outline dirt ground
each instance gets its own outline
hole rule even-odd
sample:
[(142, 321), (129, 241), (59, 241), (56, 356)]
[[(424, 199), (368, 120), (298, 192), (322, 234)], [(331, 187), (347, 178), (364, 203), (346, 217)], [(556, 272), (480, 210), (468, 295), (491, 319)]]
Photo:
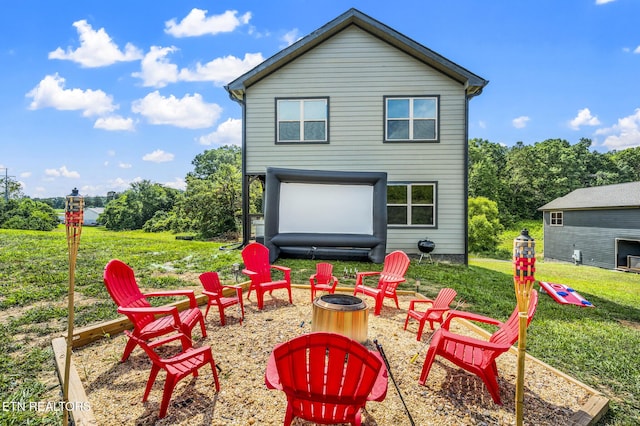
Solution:
[[(245, 320), (239, 324), (239, 309), (235, 306), (227, 309), (227, 326), (220, 327), (217, 309), (213, 307), (206, 322), (209, 336), (201, 340), (197, 326), (194, 330), (195, 346), (210, 345), (216, 362), (220, 369), (220, 393), (216, 393), (211, 372), (206, 365), (197, 378), (185, 378), (175, 388), (165, 419), (157, 420), (165, 375), (161, 371), (146, 403), (141, 402), (150, 368), (150, 360), (139, 347), (125, 363), (119, 362), (126, 341), (123, 335), (111, 336), (74, 351), (74, 361), (98, 423), (102, 425), (280, 425), (284, 418), (286, 399), (282, 392), (267, 389), (264, 383), (265, 366), (272, 349), (276, 344), (311, 331), (312, 306), (308, 289), (293, 289), (293, 304), (289, 304), (284, 290), (275, 290), (272, 297), (265, 295), (265, 308), (259, 312), (253, 293), (250, 301), (245, 300)], [(494, 403), (481, 380), (441, 358), (437, 358), (425, 386), (417, 384), (427, 350), (426, 343), (416, 341), (417, 322), (411, 320), (407, 332), (402, 329), (411, 296), (400, 296), (400, 310), (396, 309), (391, 300), (387, 300), (380, 316), (373, 316), (373, 299), (363, 296), (369, 308), (368, 325), (369, 344), (375, 339), (382, 345), (400, 393), (390, 378), (388, 392), (384, 402), (368, 402), (363, 417), (363, 425), (398, 426), (411, 424), (403, 403), (403, 399), (416, 425), (496, 425), (515, 424), (515, 400), (516, 355), (504, 353), (498, 360), (502, 406)], [(552, 372), (535, 362), (528, 361), (526, 365), (524, 418), (527, 425), (549, 425), (568, 424), (571, 417), (592, 396), (588, 390)], [(461, 323), (452, 322), (452, 331), (468, 335), (476, 335)], [(423, 341), (431, 335), (427, 324)], [(310, 424), (296, 419), (294, 425)], [(417, 361), (411, 361), (418, 352)]]

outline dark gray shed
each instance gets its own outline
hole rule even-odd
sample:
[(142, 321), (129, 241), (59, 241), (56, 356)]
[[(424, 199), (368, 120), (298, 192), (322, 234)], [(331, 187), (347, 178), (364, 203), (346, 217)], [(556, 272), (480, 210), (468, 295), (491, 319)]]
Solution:
[(578, 189), (552, 201), (537, 209), (543, 212), (544, 230), (544, 258), (572, 262), (610, 269), (630, 270), (640, 273), (640, 182), (627, 183)]

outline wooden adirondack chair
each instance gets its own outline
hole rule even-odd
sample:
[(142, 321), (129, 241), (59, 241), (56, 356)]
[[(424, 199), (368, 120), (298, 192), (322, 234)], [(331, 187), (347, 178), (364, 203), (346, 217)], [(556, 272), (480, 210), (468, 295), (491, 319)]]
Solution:
[[(196, 324), (200, 324), (202, 336), (207, 337), (203, 316), (197, 304), (194, 292), (190, 290), (178, 290), (155, 292), (142, 294), (136, 281), (133, 269), (120, 260), (114, 259), (106, 264), (103, 277), (105, 285), (114, 302), (118, 307), (118, 312), (127, 316), (134, 326), (132, 334), (142, 340), (146, 340), (176, 331), (180, 331), (190, 338), (192, 331)], [(175, 306), (151, 307), (147, 297), (166, 297), (168, 296), (188, 296), (190, 304), (189, 308), (179, 312)], [(137, 344), (137, 339), (128, 339), (121, 361), (125, 362)]]
[[(250, 277), (251, 282), (247, 296), (248, 300), (252, 290), (256, 291), (257, 297), (258, 309), (263, 309), (264, 299), (264, 293), (268, 291), (270, 293), (276, 289), (287, 289), (289, 298), (289, 303), (292, 303), (290, 275), (290, 268), (269, 264), (269, 249), (260, 243), (249, 243), (241, 252), (245, 267), (242, 272)], [(271, 269), (276, 269), (284, 273), (284, 279), (273, 281), (271, 274)]]
[(361, 408), (365, 407), (366, 401), (382, 401), (386, 397), (388, 378), (388, 373), (379, 353), (369, 350), (356, 341), (335, 333), (317, 332), (300, 336), (275, 347), (268, 361), (265, 376), (265, 383), (269, 389), (281, 390), (286, 394), (288, 403), (283, 425), (289, 426), (295, 417), (322, 424), (350, 423), (352, 425), (361, 425)]
[[(419, 321), (419, 327), (417, 333), (416, 340), (420, 341), (426, 321), (429, 321), (431, 330), (435, 329), (432, 323), (437, 322), (441, 324), (443, 321), (443, 315), (450, 310), (449, 306), (456, 296), (457, 292), (450, 288), (442, 288), (435, 299), (419, 299), (411, 300), (404, 326), (404, 330), (406, 330), (410, 318), (413, 318)], [(423, 304), (431, 304), (425, 311), (420, 311), (416, 309), (416, 305), (420, 305)]]
[[(182, 379), (192, 374), (196, 378), (198, 375), (198, 369), (207, 364), (211, 366), (215, 384), (216, 392), (220, 392), (220, 386), (215, 364), (210, 347), (206, 346), (195, 349), (191, 347), (191, 343), (188, 337), (181, 333), (176, 334), (149, 342), (143, 340), (126, 330), (125, 331), (130, 339), (136, 342), (147, 354), (152, 362), (151, 372), (146, 386), (142, 401), (146, 402), (158, 373), (161, 369), (166, 371), (166, 376), (162, 400), (160, 406), (159, 418), (164, 418), (172, 395), (173, 390), (178, 382)], [(182, 341), (183, 351), (169, 358), (161, 358), (153, 349), (179, 339)]]
[[(358, 292), (374, 297), (376, 300), (374, 315), (379, 315), (382, 307), (384, 298), (386, 297), (394, 299), (397, 308), (399, 309), (399, 305), (396, 290), (398, 285), (405, 280), (404, 276), (410, 264), (410, 259), (403, 251), (394, 251), (385, 257), (383, 269), (381, 272), (358, 272), (356, 275), (356, 282), (353, 295), (355, 296)], [(368, 276), (375, 276), (379, 276), (377, 287), (374, 288), (364, 285), (364, 278)]]
[[(442, 325), (434, 334), (427, 353), (419, 381), (421, 385), (425, 383), (436, 355), (439, 355), (460, 367), (480, 377), (486, 386), (495, 403), (502, 405), (498, 382), (498, 372), (495, 360), (500, 355), (508, 350), (518, 340), (519, 330), (518, 310), (517, 306), (507, 321), (503, 323), (494, 319), (471, 313), (459, 311), (451, 311)], [(449, 331), (450, 322), (455, 318), (460, 318), (495, 325), (499, 327), (487, 341), (455, 334)], [(532, 289), (529, 308), (527, 315), (528, 319), (527, 324), (531, 322), (537, 307), (538, 295), (536, 291)]]
[(311, 301), (313, 301), (315, 297), (316, 291), (326, 291), (333, 295), (338, 284), (338, 279), (332, 275), (333, 265), (329, 263), (316, 263), (316, 273), (311, 275), (309, 279), (311, 290)]
[[(208, 300), (207, 307), (204, 316), (206, 320), (211, 305), (217, 305), (219, 312), (221, 325), (224, 326), (226, 322), (225, 319), (224, 309), (234, 305), (239, 304), (241, 312), (240, 323), (241, 324), (244, 317), (244, 309), (242, 297), (242, 288), (238, 286), (223, 286), (220, 281), (218, 273), (213, 271), (203, 273), (198, 277), (204, 289), (202, 293), (207, 296)], [(224, 296), (223, 293), (225, 289), (231, 289), (236, 292), (235, 296)]]

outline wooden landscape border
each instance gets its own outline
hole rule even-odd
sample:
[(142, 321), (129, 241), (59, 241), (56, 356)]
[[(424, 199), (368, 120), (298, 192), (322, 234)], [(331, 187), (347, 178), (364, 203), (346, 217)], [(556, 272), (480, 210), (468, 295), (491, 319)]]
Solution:
[[(568, 426), (591, 426), (601, 419), (607, 411), (609, 406), (609, 399), (600, 392), (594, 389), (527, 353), (526, 357), (527, 361), (536, 363), (550, 372), (584, 389), (591, 394), (589, 400), (571, 418)], [(71, 357), (69, 383), (69, 401), (74, 403), (73, 408), (81, 406), (82, 410), (74, 409), (70, 411), (76, 426), (93, 426), (97, 425), (90, 403)], [(72, 348), (79, 348), (99, 339), (122, 332), (133, 327), (132, 323), (125, 317), (78, 329), (73, 335)], [(52, 340), (52, 345), (59, 379), (62, 387), (66, 354), (66, 337), (57, 337)], [(490, 333), (469, 321), (458, 319), (459, 322), (478, 334), (488, 337)], [(427, 298), (423, 295), (414, 291), (398, 290), (398, 294), (415, 296), (417, 298)], [(180, 310), (186, 309), (189, 305), (189, 300), (171, 303), (170, 306), (175, 306)], [(195, 297), (199, 306), (207, 303), (207, 296), (200, 294)], [(346, 287), (337, 287), (335, 291), (352, 293), (353, 288)], [(308, 289), (309, 285), (292, 284), (292, 288)], [(237, 284), (245, 290), (249, 287), (250, 281)], [(514, 345), (509, 351), (517, 355), (517, 349)], [(225, 296), (235, 292), (230, 289), (225, 289)]]

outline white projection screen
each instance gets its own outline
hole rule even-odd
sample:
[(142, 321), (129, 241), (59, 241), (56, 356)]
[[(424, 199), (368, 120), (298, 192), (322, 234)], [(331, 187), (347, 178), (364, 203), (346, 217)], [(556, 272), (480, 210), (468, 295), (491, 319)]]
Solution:
[(373, 185), (323, 184), (282, 182), (280, 188), (279, 213), (279, 233), (312, 233), (373, 234)]
[(367, 259), (376, 263), (382, 263), (386, 254), (387, 224), (386, 192), (388, 176), (383, 172), (356, 172), (289, 169), (269, 167), (266, 173), (265, 201), (264, 208), (265, 223), (264, 244), (268, 247), (271, 262), (283, 255), (292, 257), (316, 259)]

